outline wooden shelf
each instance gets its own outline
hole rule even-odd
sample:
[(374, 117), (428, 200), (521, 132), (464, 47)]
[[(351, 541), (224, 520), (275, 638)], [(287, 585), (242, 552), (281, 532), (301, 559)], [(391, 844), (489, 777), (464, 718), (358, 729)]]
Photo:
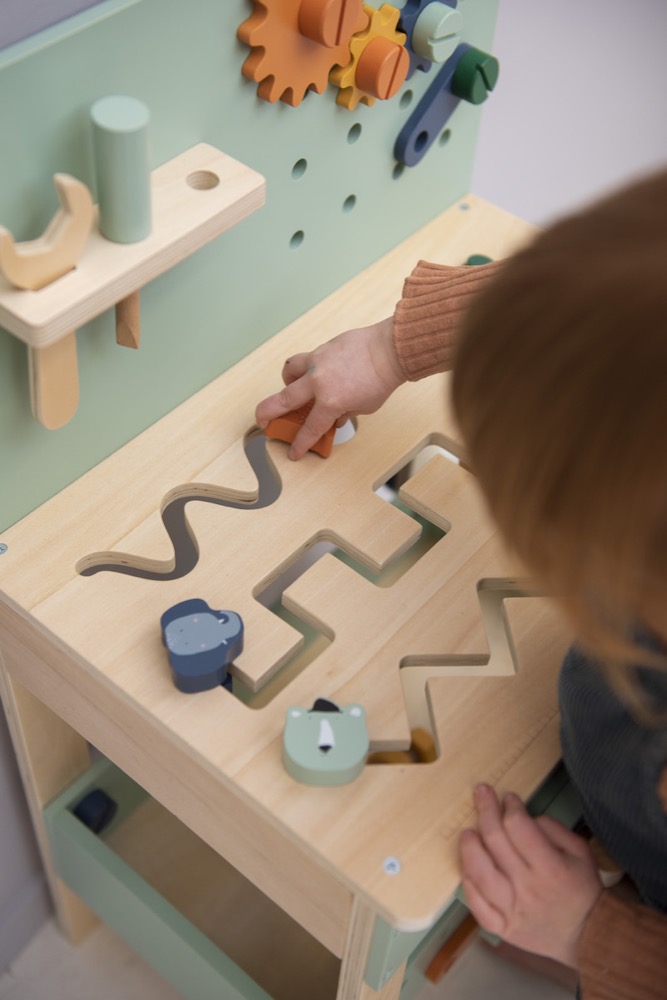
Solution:
[(34, 349), (48, 347), (128, 296), (261, 207), (265, 199), (265, 181), (261, 175), (211, 146), (199, 144), (159, 167), (151, 174), (153, 229), (146, 239), (133, 244), (118, 244), (107, 240), (96, 230), (92, 233), (78, 267), (39, 291), (16, 290), (0, 275), (0, 324)]

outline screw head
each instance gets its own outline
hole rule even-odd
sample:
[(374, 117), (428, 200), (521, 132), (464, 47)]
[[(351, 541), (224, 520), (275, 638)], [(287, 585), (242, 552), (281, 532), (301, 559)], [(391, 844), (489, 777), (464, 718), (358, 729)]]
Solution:
[(383, 864), (383, 869), (386, 874), (391, 875), (397, 875), (401, 870), (401, 863), (398, 858), (391, 856), (384, 859)]
[(0, 542), (0, 555), (5, 554), (8, 550), (8, 545)]

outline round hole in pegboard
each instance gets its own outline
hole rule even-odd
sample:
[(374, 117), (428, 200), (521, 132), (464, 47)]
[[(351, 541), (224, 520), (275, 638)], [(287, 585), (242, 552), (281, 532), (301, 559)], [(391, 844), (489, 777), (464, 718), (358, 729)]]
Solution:
[(400, 108), (404, 109), (408, 107), (411, 103), (414, 95), (412, 90), (408, 88), (402, 95), (400, 99), (399, 104)]
[(355, 208), (357, 202), (357, 198), (355, 194), (350, 194), (344, 201), (342, 206), (343, 212), (347, 213), (351, 211)]
[(294, 250), (299, 248), (302, 244), (305, 238), (305, 234), (303, 230), (298, 230), (293, 233), (290, 239), (289, 243), (290, 249)]
[(441, 134), (439, 138), (439, 145), (443, 146), (447, 145), (451, 138), (451, 130), (447, 128)]
[(362, 131), (362, 126), (360, 123), (356, 123), (352, 125), (347, 134), (347, 140), (350, 145), (357, 142), (361, 135)]
[(199, 170), (193, 172), (186, 177), (186, 183), (192, 188), (199, 191), (210, 190), (218, 186), (220, 179), (214, 172), (206, 170)]
[(405, 168), (405, 164), (399, 162), (395, 164), (392, 173), (392, 177), (394, 180), (398, 180), (404, 172)]
[(295, 162), (292, 168), (291, 175), (292, 173), (292, 178), (296, 180), (301, 178), (305, 173), (309, 164), (305, 158), (301, 158)]

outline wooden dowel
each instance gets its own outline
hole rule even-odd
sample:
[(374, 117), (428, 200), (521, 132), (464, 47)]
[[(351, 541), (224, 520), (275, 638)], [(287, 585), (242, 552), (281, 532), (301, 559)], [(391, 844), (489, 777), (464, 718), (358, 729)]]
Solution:
[(29, 369), (31, 405), (34, 416), (48, 429), (57, 429), (67, 423), (73, 416), (78, 406), (79, 390), (76, 332), (72, 331), (49, 346), (42, 348), (29, 348)]
[(459, 926), (443, 944), (441, 948), (432, 959), (425, 973), (427, 980), (432, 983), (437, 984), (463, 952), (475, 940), (479, 927), (473, 916), (468, 914)]
[(136, 291), (117, 303), (115, 308), (116, 312), (116, 341), (119, 345), (136, 349), (140, 347), (140, 292)]

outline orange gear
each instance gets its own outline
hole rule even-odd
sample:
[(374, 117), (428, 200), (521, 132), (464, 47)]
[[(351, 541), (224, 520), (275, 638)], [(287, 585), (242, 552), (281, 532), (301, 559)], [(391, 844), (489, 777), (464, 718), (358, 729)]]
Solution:
[(347, 65), (334, 68), (330, 74), (329, 80), (339, 88), (337, 103), (352, 110), (361, 102), (370, 106), (378, 99), (388, 99), (396, 94), (406, 79), (410, 66), (410, 56), (405, 46), (406, 34), (398, 31), (397, 27), (401, 11), (386, 2), (377, 10), (367, 5), (363, 8), (369, 18), (368, 26), (353, 37), (350, 43), (351, 58)]
[(332, 67), (349, 62), (351, 37), (367, 26), (369, 19), (361, 0), (253, 0), (255, 10), (238, 28), (237, 37), (253, 49), (242, 66), (243, 75), (258, 83), (258, 97), (273, 103), (279, 99), (295, 108), (300, 104), (309, 89), (321, 94), (326, 87)]

